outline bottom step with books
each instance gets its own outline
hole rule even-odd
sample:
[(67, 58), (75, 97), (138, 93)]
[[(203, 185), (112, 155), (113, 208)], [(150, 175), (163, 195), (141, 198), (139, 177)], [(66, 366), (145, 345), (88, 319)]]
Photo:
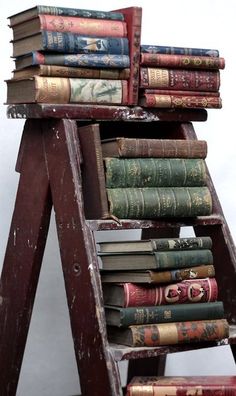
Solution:
[[(143, 109), (119, 109), (116, 114), (116, 106), (104, 110), (104, 106), (96, 106), (93, 114), (91, 106), (35, 106), (20, 105), (10, 106), (8, 115), (14, 117), (31, 117), (26, 122), (17, 163), (20, 178), (1, 278), (1, 291), (2, 301), (0, 313), (0, 323), (4, 323), (0, 335), (0, 394), (4, 395), (7, 388), (10, 395), (15, 395), (34, 302), (50, 220), (52, 205), (55, 211), (62, 264), (76, 358), (82, 394), (91, 396), (104, 395), (119, 396), (123, 395), (118, 366), (120, 360), (129, 360), (128, 383), (134, 375), (158, 375), (161, 370), (162, 356), (172, 352), (195, 349), (230, 343), (233, 353), (235, 349), (235, 328), (230, 326), (236, 322), (235, 299), (235, 274), (236, 262), (234, 245), (213, 185), (210, 179), (208, 185), (212, 195), (213, 211), (211, 215), (194, 218), (173, 218), (146, 220), (110, 219), (86, 218), (82, 174), (81, 170), (83, 162), (80, 149), (81, 141), (78, 136), (78, 127), (91, 123), (93, 119), (99, 119), (104, 139), (110, 132), (111, 137), (122, 130), (134, 136), (134, 131), (139, 131), (139, 138), (143, 130), (155, 129), (155, 136), (168, 138), (195, 139), (188, 112), (152, 112), (143, 117)], [(204, 338), (199, 338), (200, 342), (146, 347), (142, 346), (134, 347), (122, 345), (108, 344), (100, 274), (95, 241), (95, 232), (117, 230), (142, 230), (142, 239), (159, 238), (178, 238), (181, 227), (192, 227), (196, 237), (210, 237), (212, 241), (212, 251), (220, 301), (224, 304), (225, 319), (218, 319), (222, 324), (223, 331), (214, 340), (202, 342)], [(225, 318), (229, 324), (229, 329), (226, 325)], [(136, 122), (143, 118), (144, 122)]]

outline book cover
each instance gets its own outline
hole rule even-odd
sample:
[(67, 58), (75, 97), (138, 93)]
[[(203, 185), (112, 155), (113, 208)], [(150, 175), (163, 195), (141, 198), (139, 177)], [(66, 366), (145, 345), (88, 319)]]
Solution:
[(109, 209), (111, 214), (118, 218), (129, 219), (151, 219), (161, 217), (185, 217), (206, 216), (212, 214), (212, 200), (210, 190), (206, 187), (147, 187), (145, 188), (119, 188), (107, 189)]
[(219, 71), (197, 70), (175, 69), (154, 68), (140, 67), (140, 88), (156, 88), (178, 90), (185, 90), (214, 91), (218, 91), (220, 86), (220, 75)]
[(78, 78), (56, 77), (47, 77), (35, 76), (34, 78), (21, 80), (7, 80), (7, 103), (60, 103), (96, 103), (119, 104), (127, 104), (127, 80), (115, 80), (93, 79)]
[(150, 94), (144, 94), (139, 100), (139, 105), (144, 107), (165, 108), (209, 108), (218, 109), (222, 108), (222, 101), (220, 97), (202, 96), (178, 95), (172, 94), (174, 95)]
[(215, 270), (213, 265), (201, 265), (193, 267), (186, 268), (181, 268), (170, 270), (164, 271), (156, 270), (130, 270), (132, 271), (125, 270), (121, 271), (117, 270), (109, 271), (101, 271), (101, 279), (102, 283), (116, 283), (121, 282), (156, 284), (161, 284), (175, 282), (184, 280), (189, 279), (193, 279), (211, 277), (215, 277)]
[(130, 8), (125, 8), (118, 10), (114, 10), (117, 12), (121, 12), (124, 16), (127, 28), (127, 35), (129, 40), (130, 50), (130, 69), (129, 88), (128, 105), (137, 105), (138, 101), (139, 85), (139, 76), (140, 54), (141, 31), (142, 13), (142, 8), (138, 7), (128, 7)]
[(103, 157), (126, 157), (130, 158), (134, 157), (177, 158), (201, 158), (205, 159), (207, 155), (207, 142), (204, 140), (163, 139), (152, 139), (117, 137), (118, 138), (105, 139), (101, 141)]
[(187, 55), (200, 56), (219, 57), (219, 51), (216, 49), (193, 48), (181, 47), (168, 46), (148, 45), (141, 45), (141, 53), (145, 53), (158, 54), (158, 53), (163, 54), (172, 54)]
[(221, 340), (229, 336), (229, 325), (226, 319), (217, 319), (215, 320), (206, 320), (190, 321), (166, 323), (141, 325), (133, 325), (126, 328), (120, 328), (113, 326), (108, 326), (108, 338), (110, 342), (136, 347), (155, 347), (164, 345), (168, 345), (215, 341)]
[(111, 241), (107, 241), (97, 242), (97, 248), (98, 252), (108, 253), (143, 252), (151, 252), (161, 250), (178, 250), (201, 249), (212, 249), (212, 239), (206, 235), (202, 237), (173, 238), (163, 238), (144, 240), (139, 240)]
[(151, 187), (166, 187), (170, 186), (177, 187), (186, 187), (202, 186), (206, 185), (207, 177), (205, 162), (203, 159), (158, 158), (111, 158), (104, 158), (106, 185), (107, 188), (120, 188)]
[(40, 14), (34, 18), (15, 25), (12, 28), (13, 36), (13, 40), (18, 40), (28, 36), (30, 36), (44, 30), (58, 32), (68, 32), (77, 34), (85, 37), (85, 35), (99, 37), (127, 37), (127, 26), (125, 21), (115, 20), (98, 19), (78, 17), (44, 14)]
[(145, 66), (162, 67), (174, 68), (187, 69), (225, 69), (225, 59), (221, 57), (198, 56), (188, 55), (161, 54), (155, 53), (157, 54), (149, 53), (141, 53), (140, 64)]
[(158, 251), (151, 253), (114, 253), (115, 254), (107, 253), (99, 253), (99, 259), (102, 270), (129, 270), (160, 269), (160, 270), (172, 268), (182, 268), (200, 265), (204, 265), (213, 264), (213, 256), (211, 251), (207, 249), (199, 249), (200, 250), (166, 251)]
[(219, 97), (220, 95), (219, 90), (218, 92), (202, 91), (191, 91), (183, 90), (155, 89), (147, 88), (145, 89), (141, 89), (141, 93), (143, 94), (147, 94), (166, 95), (171, 95), (190, 96), (202, 96)]
[(24, 10), (9, 17), (10, 27), (12, 27), (17, 24), (21, 23), (27, 20), (34, 18), (40, 14), (56, 15), (61, 16), (68, 16), (90, 18), (103, 19), (120, 20), (124, 20), (123, 13), (105, 11), (95, 10), (91, 10), (76, 8), (63, 7), (53, 6), (37, 5), (37, 6)]
[(192, 395), (215, 396), (215, 395), (222, 396), (234, 396), (236, 393), (236, 377), (231, 375), (227, 376), (217, 375), (210, 375), (206, 376), (173, 376), (153, 377), (141, 376), (133, 377), (127, 388), (127, 392), (126, 396), (133, 396), (150, 395), (154, 396), (163, 395), (173, 395), (183, 396)]
[(201, 303), (217, 301), (218, 291), (217, 283), (215, 278), (206, 278), (204, 279), (185, 280), (183, 281), (162, 286), (144, 285), (138, 285), (134, 283), (110, 284), (107, 283), (102, 285), (104, 302), (107, 305), (112, 305), (126, 308), (129, 307), (154, 306), (172, 304)]
[(106, 325), (121, 327), (127, 327), (133, 325), (145, 324), (162, 323), (176, 322), (188, 320), (203, 320), (222, 319), (224, 315), (223, 303), (220, 301), (215, 302), (190, 304), (174, 305), (150, 306), (146, 306), (122, 308), (114, 306), (105, 306)]
[(67, 66), (47, 65), (41, 65), (29, 66), (22, 69), (18, 69), (13, 71), (13, 79), (22, 79), (34, 77), (35, 75), (51, 77), (59, 77), (82, 78), (107, 79), (128, 80), (130, 72), (128, 68), (124, 69), (100, 69), (72, 67)]
[[(95, 55), (119, 55), (121, 56), (116, 59), (121, 59), (125, 56), (123, 59), (129, 59), (129, 43), (127, 38), (105, 37), (89, 37), (71, 33), (69, 32), (60, 32), (43, 30), (33, 35), (18, 40), (13, 42), (13, 57), (17, 57), (26, 55), (28, 58), (30, 52), (39, 51), (46, 51), (54, 53), (38, 54), (36, 53), (32, 55), (32, 60), (33, 64), (41, 64), (47, 62), (50, 64), (55, 64), (57, 57), (54, 57), (57, 52), (67, 57), (71, 54), (70, 56), (80, 54), (84, 55), (86, 54), (91, 55), (87, 58), (90, 59), (92, 64), (93, 56), (96, 59)], [(115, 61), (116, 57), (113, 56)]]

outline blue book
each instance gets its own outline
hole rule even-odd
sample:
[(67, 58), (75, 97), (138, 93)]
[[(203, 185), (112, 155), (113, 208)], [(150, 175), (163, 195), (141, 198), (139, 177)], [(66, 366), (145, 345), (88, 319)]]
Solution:
[(96, 54), (69, 54), (43, 53), (38, 51), (34, 51), (30, 53), (15, 59), (16, 65), (20, 63), (24, 67), (28, 66), (41, 65), (57, 65), (74, 67), (105, 68), (128, 68), (130, 65), (130, 57), (127, 55), (118, 55)]
[(27, 53), (33, 51), (50, 51), (64, 53), (69, 53), (84, 54), (88, 53), (118, 55), (129, 55), (129, 40), (125, 37), (122, 38), (118, 37), (89, 37), (71, 33), (69, 32), (60, 32), (43, 30), (38, 34), (24, 38), (20, 40), (13, 41), (13, 55), (14, 57), (22, 55), (26, 52), (24, 48), (28, 49)]
[(62, 16), (68, 16), (79, 17), (99, 19), (118, 20), (124, 21), (124, 15), (120, 12), (105, 11), (91, 10), (75, 8), (60, 7), (50, 6), (39, 5), (23, 11), (13, 15), (9, 17), (10, 22), (10, 26), (13, 26), (17, 24), (36, 17), (40, 14), (44, 14)]
[(185, 55), (204, 56), (215, 57), (219, 57), (219, 51), (215, 49), (207, 49), (197, 48), (177, 47), (166, 46), (150, 45), (141, 45), (141, 53), (153, 53), (168, 54)]

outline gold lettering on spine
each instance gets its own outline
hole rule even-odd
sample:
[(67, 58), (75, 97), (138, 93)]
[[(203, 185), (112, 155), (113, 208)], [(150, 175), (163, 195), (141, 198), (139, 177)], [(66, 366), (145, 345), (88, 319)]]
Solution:
[(153, 396), (153, 386), (151, 385), (133, 385), (130, 389), (130, 396)]
[(169, 86), (169, 74), (168, 70), (164, 69), (162, 69), (148, 68), (148, 75), (149, 87), (152, 87), (165, 88)]
[(171, 106), (171, 101), (172, 103), (171, 96), (169, 95), (156, 95), (154, 96), (155, 100), (155, 105), (156, 107), (165, 108), (170, 108)]
[(175, 324), (169, 323), (171, 324), (161, 324), (158, 326), (160, 342), (160, 345), (176, 344), (178, 341), (178, 332), (177, 328)]
[(69, 103), (70, 99), (70, 85), (68, 79), (53, 77), (39, 77), (35, 76), (35, 82), (37, 93), (37, 101), (40, 103)]

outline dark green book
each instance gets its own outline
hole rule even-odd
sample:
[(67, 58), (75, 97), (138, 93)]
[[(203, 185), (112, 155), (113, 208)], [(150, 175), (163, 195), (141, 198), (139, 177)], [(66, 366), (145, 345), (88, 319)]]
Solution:
[(131, 325), (174, 322), (193, 320), (220, 319), (224, 317), (224, 311), (223, 304), (220, 300), (216, 302), (210, 302), (189, 304), (153, 306), (145, 307), (133, 307), (123, 308), (112, 306), (105, 306), (106, 324), (119, 327), (127, 327)]
[(210, 192), (207, 187), (155, 187), (148, 187), (144, 188), (117, 188), (107, 189), (107, 192), (110, 214), (119, 218), (142, 219), (146, 218), (171, 217), (190, 217), (211, 215), (212, 211), (212, 200)]
[(201, 159), (167, 158), (115, 158), (104, 158), (105, 167), (106, 187), (111, 188), (147, 187), (161, 187), (172, 186), (176, 187), (195, 186), (201, 186), (206, 185), (206, 170), (205, 161)]
[(120, 253), (116, 254), (100, 253), (99, 254), (98, 258), (100, 262), (100, 268), (103, 270), (130, 270), (159, 269), (161, 270), (171, 268), (182, 268), (196, 266), (213, 264), (213, 256), (211, 251), (207, 249), (197, 250), (173, 251), (161, 251), (150, 253), (140, 253), (136, 254), (132, 253)]

